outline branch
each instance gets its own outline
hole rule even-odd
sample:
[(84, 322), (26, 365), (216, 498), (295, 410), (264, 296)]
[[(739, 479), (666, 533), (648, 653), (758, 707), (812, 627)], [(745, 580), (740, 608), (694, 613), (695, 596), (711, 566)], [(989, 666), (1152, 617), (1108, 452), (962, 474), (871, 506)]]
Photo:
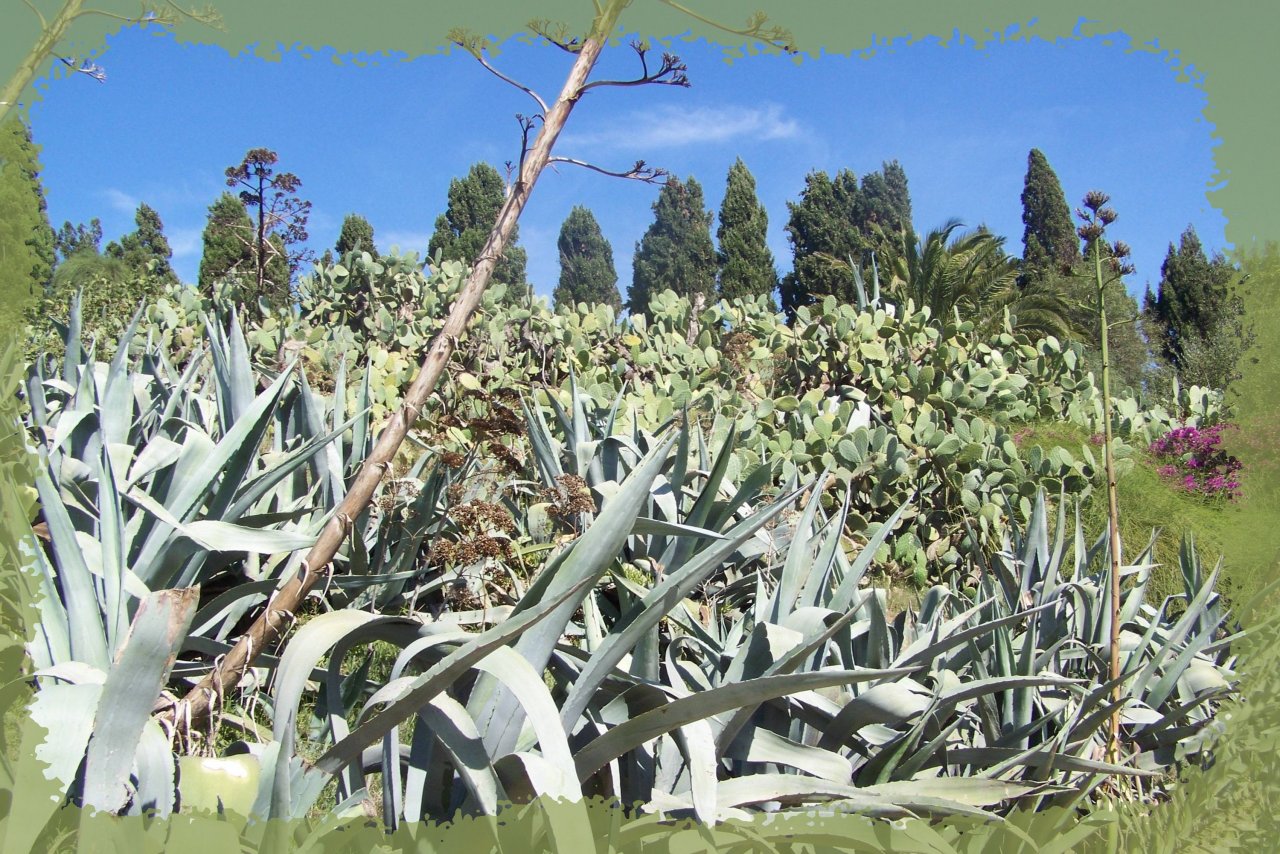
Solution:
[(670, 175), (667, 170), (646, 166), (645, 161), (640, 160), (629, 170), (625, 172), (611, 171), (587, 162), (571, 158), (559, 156), (548, 157), (548, 163), (554, 163), (559, 162), (586, 168), (608, 176), (642, 181), (646, 183), (666, 183), (662, 180)]
[(145, 2), (141, 3), (142, 13), (137, 17), (130, 17), (100, 9), (85, 9), (78, 12), (72, 19), (87, 15), (101, 16), (131, 24), (152, 22), (165, 26), (175, 25), (180, 19), (184, 18), (225, 31), (222, 15), (212, 6), (208, 6), (201, 10), (184, 8), (172, 0), (166, 0), (159, 7)]
[(485, 68), (501, 80), (521, 90), (535, 100), (544, 114), (549, 110), (545, 101), (529, 87), (517, 81), (496, 69), (484, 56), (484, 51), (488, 46), (488, 40), (480, 39), (462, 30), (455, 30), (450, 32), (449, 37), (450, 41), (467, 51)]
[(633, 86), (650, 84), (678, 86), (688, 88), (690, 84), (686, 75), (687, 67), (675, 54), (664, 53), (661, 67), (653, 73), (649, 72), (646, 56), (648, 45), (643, 42), (631, 42), (631, 48), (636, 51), (642, 65), (642, 76), (636, 79), (623, 81), (611, 80), (599, 80), (583, 85), (583, 92), (599, 86)]
[(81, 64), (77, 66), (74, 60), (66, 57), (58, 56), (57, 58), (76, 72), (86, 74), (101, 83), (106, 81), (106, 71), (89, 60), (83, 60)]
[(760, 42), (772, 48), (779, 49), (791, 55), (798, 53), (793, 36), (789, 30), (777, 26), (766, 28), (767, 17), (762, 11), (751, 14), (744, 29), (736, 29), (701, 15), (674, 0), (659, 0), (664, 4), (708, 25), (729, 33), (746, 37)]
[[(568, 27), (562, 23), (553, 23), (546, 19), (535, 19), (528, 22), (527, 27), (532, 33), (543, 38), (556, 47), (568, 53), (576, 55), (581, 48), (581, 39), (569, 36)], [(600, 11), (598, 0), (596, 0), (597, 15)]]
[(41, 24), (42, 30), (47, 31), (49, 28), (48, 22), (39, 9), (33, 4), (32, 0), (22, 0), (25, 4), (39, 19)]

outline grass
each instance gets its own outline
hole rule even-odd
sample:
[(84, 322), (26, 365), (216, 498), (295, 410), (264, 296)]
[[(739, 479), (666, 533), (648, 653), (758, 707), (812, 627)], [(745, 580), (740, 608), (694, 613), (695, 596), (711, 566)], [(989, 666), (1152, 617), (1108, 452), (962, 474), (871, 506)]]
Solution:
[[(1176, 483), (1160, 476), (1155, 462), (1144, 449), (1134, 448), (1132, 468), (1117, 477), (1117, 498), (1123, 554), (1130, 560), (1149, 542), (1153, 530), (1159, 529), (1153, 557), (1160, 566), (1152, 573), (1147, 600), (1157, 604), (1165, 596), (1183, 593), (1183, 588), (1179, 566), (1179, 552), (1184, 532), (1194, 536), (1196, 550), (1203, 565), (1209, 569), (1228, 553), (1229, 532), (1240, 510), (1236, 505), (1187, 492)], [(1023, 448), (1038, 444), (1047, 452), (1057, 445), (1079, 456), (1079, 447), (1089, 441), (1089, 431), (1077, 425), (1064, 422), (1030, 424), (1021, 444)], [(1100, 472), (1092, 492), (1081, 502), (1080, 514), (1087, 541), (1091, 543), (1107, 528), (1107, 501), (1105, 483)], [(1234, 589), (1231, 562), (1227, 559), (1218, 586), (1226, 600), (1231, 600)], [(1094, 453), (1101, 463), (1101, 448)], [(1068, 519), (1070, 524), (1072, 508), (1068, 505)]]

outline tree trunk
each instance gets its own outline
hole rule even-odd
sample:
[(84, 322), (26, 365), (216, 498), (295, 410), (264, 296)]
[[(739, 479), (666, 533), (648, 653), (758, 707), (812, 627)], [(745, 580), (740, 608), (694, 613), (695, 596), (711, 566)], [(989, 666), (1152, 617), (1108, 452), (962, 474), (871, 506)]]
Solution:
[(460, 336), (477, 306), (532, 190), (572, 109), (576, 104), (602, 48), (629, 0), (613, 0), (597, 16), (558, 98), (545, 117), (518, 180), (500, 210), (496, 222), (442, 328), (430, 344), (418, 374), (397, 411), (383, 427), (376, 444), (332, 518), (294, 575), (271, 597), (265, 610), (207, 677), (192, 689), (165, 717), (184, 735), (193, 727), (209, 721), (213, 704), (225, 691), (236, 686), (259, 652), (275, 643), (302, 601), (320, 578), (348, 533), (350, 524), (371, 502), (375, 489), (440, 378)]

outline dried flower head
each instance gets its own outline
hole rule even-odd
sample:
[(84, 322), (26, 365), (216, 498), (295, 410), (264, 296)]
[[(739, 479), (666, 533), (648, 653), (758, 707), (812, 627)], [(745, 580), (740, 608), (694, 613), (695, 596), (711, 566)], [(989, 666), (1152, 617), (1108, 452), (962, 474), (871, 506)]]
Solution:
[(1104, 225), (1109, 225), (1116, 220), (1118, 215), (1113, 209), (1108, 207), (1100, 209), (1097, 213), (1098, 217)]
[(1078, 235), (1085, 241), (1091, 243), (1102, 236), (1103, 232), (1103, 227), (1095, 223), (1090, 223), (1080, 226), (1077, 230)]
[(1111, 199), (1106, 193), (1096, 190), (1094, 190), (1087, 193), (1084, 200), (1084, 205), (1094, 212), (1098, 212)]

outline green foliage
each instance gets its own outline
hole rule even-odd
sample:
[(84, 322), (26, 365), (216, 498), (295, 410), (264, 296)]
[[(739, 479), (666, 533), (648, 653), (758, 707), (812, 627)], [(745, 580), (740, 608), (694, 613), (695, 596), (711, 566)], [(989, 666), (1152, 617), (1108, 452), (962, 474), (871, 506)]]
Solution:
[(1041, 278), (1075, 266), (1081, 261), (1078, 239), (1063, 189), (1043, 153), (1033, 148), (1028, 155), (1028, 166), (1022, 196), (1024, 232), (1023, 241), (1023, 272), (1027, 279)]
[(717, 261), (719, 266), (718, 293), (721, 298), (730, 300), (742, 297), (766, 296), (771, 299), (778, 282), (773, 256), (766, 243), (768, 218), (766, 210), (756, 197), (755, 180), (739, 157), (728, 172), (726, 190), (719, 215), (719, 224), (716, 236), (718, 244)]
[[(1154, 376), (1151, 369), (1153, 354), (1142, 334), (1142, 316), (1137, 302), (1129, 292), (1122, 279), (1106, 284), (1104, 289), (1109, 321), (1114, 324), (1108, 334), (1113, 388), (1132, 394), (1155, 390)], [(1060, 291), (1069, 308), (1067, 315), (1072, 333), (1069, 337), (1083, 345), (1086, 366), (1097, 376), (1101, 377), (1101, 360), (1100, 337), (1094, 307), (1097, 299), (1091, 264), (1082, 260), (1068, 275), (1046, 274), (1041, 286)]]
[(669, 176), (653, 206), (654, 220), (636, 246), (633, 262), (633, 280), (628, 292), (628, 308), (633, 315), (651, 313), (654, 297), (666, 290), (691, 298), (698, 294), (707, 302), (715, 296), (716, 257), (710, 231), (713, 214), (705, 209), (701, 185), (692, 177), (682, 182), (675, 176)]
[[(451, 180), (446, 211), (436, 219), (434, 232), (428, 245), (428, 255), (472, 265), (485, 245), (505, 199), (504, 183), (498, 171), (485, 162), (472, 165), (466, 178)], [(518, 245), (518, 226), (512, 232), (501, 257), (494, 270), (493, 280), (507, 285), (507, 293), (514, 301), (523, 296), (528, 290), (525, 269), (527, 257), (524, 249)]]
[(373, 228), (369, 221), (359, 214), (346, 214), (335, 246), (335, 251), (338, 257), (342, 257), (351, 252), (367, 252), (376, 263), (380, 257), (375, 245)]
[(172, 251), (163, 231), (163, 225), (157, 212), (145, 203), (140, 203), (135, 215), (136, 230), (123, 236), (118, 244), (113, 241), (107, 245), (106, 252), (108, 256), (122, 260), (133, 276), (140, 278), (148, 277), (162, 282), (176, 282), (177, 278), (170, 263)]
[(226, 185), (233, 188), (240, 187), (239, 199), (246, 209), (256, 211), (252, 242), (255, 276), (252, 304), (262, 299), (270, 306), (282, 306), (288, 303), (292, 292), (291, 283), (302, 265), (314, 257), (312, 252), (302, 246), (308, 238), (306, 226), (312, 204), (296, 195), (303, 182), (293, 173), (279, 172), (274, 168), (279, 159), (276, 152), (265, 148), (256, 148), (248, 151), (241, 163), (225, 169)]
[[(840, 170), (832, 180), (825, 172), (815, 171), (806, 176), (806, 185), (798, 202), (788, 202), (790, 218), (786, 229), (793, 248), (793, 270), (781, 282), (782, 307), (791, 318), (799, 307), (818, 303), (826, 296), (833, 296), (841, 303), (854, 303), (856, 288), (848, 261), (869, 269), (873, 253), (881, 265), (889, 265), (904, 243), (914, 241), (905, 174), (896, 161), (884, 166), (882, 171), (865, 176), (860, 187), (856, 175), (850, 170)], [(845, 263), (831, 264), (833, 258)]]
[[(0, 266), (0, 274), (9, 292), (41, 295), (51, 279), (55, 259), (54, 233), (49, 223), (37, 156), (37, 149), (26, 124), (14, 115), (0, 129), (0, 217), (0, 256), (6, 260)], [(18, 318), (9, 314), (12, 308), (5, 306), (7, 322), (17, 323)]]
[(137, 231), (124, 236), (119, 243), (109, 243), (104, 254), (98, 251), (103, 231), (96, 217), (87, 226), (65, 223), (55, 237), (57, 254), (62, 258), (54, 270), (51, 282), (28, 311), (28, 357), (40, 351), (60, 352), (63, 335), (58, 330), (69, 325), (73, 302), (78, 301), (82, 334), (97, 340), (104, 358), (110, 356), (115, 342), (141, 304), (155, 299), (167, 285), (177, 281), (169, 263), (170, 251), (159, 219), (154, 210), (143, 203), (136, 212)]
[(610, 305), (616, 310), (621, 308), (621, 297), (617, 287), (617, 274), (615, 269), (611, 245), (601, 232), (599, 225), (591, 211), (584, 206), (575, 206), (562, 224), (557, 243), (561, 269), (559, 282), (553, 294), (554, 306), (574, 306), (579, 303)]
[(209, 208), (207, 223), (203, 233), (203, 252), (197, 279), (200, 289), (211, 295), (215, 283), (230, 276), (246, 277), (252, 276), (256, 268), (254, 245), (254, 226), (243, 203), (230, 193), (224, 192)]
[(100, 220), (95, 217), (87, 224), (74, 225), (68, 221), (55, 233), (54, 242), (55, 252), (60, 261), (64, 261), (80, 253), (99, 254), (103, 233)]
[(1002, 326), (1007, 311), (1012, 330), (1035, 336), (1053, 335), (1065, 338), (1069, 330), (1067, 319), (1069, 309), (1058, 293), (1040, 283), (1019, 287), (1019, 263), (1003, 251), (1004, 240), (981, 228), (949, 238), (962, 225), (953, 219), (940, 228), (932, 230), (917, 244), (907, 243), (894, 266), (889, 292), (903, 302), (910, 298), (916, 306), (927, 307), (935, 318), (949, 318), (957, 311), (961, 319), (972, 321), (980, 336), (996, 334)]
[(1170, 245), (1161, 269), (1161, 280), (1156, 294), (1146, 293), (1144, 309), (1153, 345), (1184, 382), (1224, 388), (1239, 377), (1238, 362), (1253, 341), (1253, 331), (1245, 328), (1243, 298), (1231, 288), (1237, 275), (1233, 266), (1220, 254), (1208, 259), (1192, 226), (1182, 234), (1178, 248)]

